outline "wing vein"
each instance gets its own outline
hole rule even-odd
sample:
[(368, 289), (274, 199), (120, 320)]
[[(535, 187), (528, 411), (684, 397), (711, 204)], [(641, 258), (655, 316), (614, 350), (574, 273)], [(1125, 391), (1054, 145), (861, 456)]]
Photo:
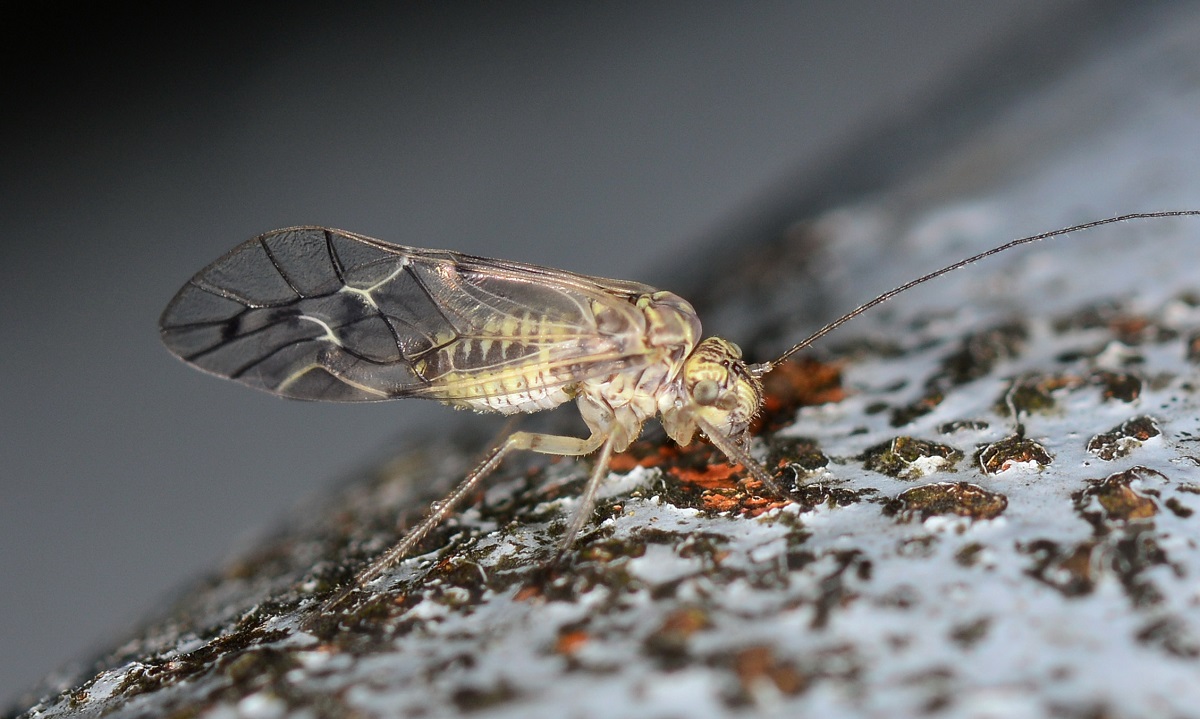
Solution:
[(259, 236), (259, 244), (265, 253), (275, 270), (288, 286), (298, 299), (304, 299), (306, 296), (298, 289), (290, 275), (282, 267), (273, 251), (266, 242), (266, 236)]
[(202, 291), (240, 304), (249, 309), (268, 309), (289, 306), (296, 300), (288, 300), (278, 303), (270, 303), (254, 301), (222, 287), (208, 284), (198, 277), (194, 277), (189, 281), (191, 285)]
[(343, 286), (347, 286), (348, 283), (345, 277), (344, 267), (338, 254), (333, 242), (333, 232), (326, 228), (323, 232), (325, 241), (327, 252), (336, 277)]
[[(413, 265), (407, 263), (404, 268), (406, 272), (411, 276), (419, 289), (426, 295), (435, 311), (439, 314), (445, 324), (450, 327), (454, 331), (456, 335), (461, 336), (461, 332), (456, 324), (447, 315), (440, 303), (424, 280), (413, 269)], [(455, 317), (460, 321), (465, 323), (470, 327), (470, 320), (455, 312)]]
[[(269, 324), (265, 324), (252, 330), (227, 337), (222, 337), (222, 341), (218, 343), (192, 354), (182, 357), (189, 362), (194, 362), (229, 346), (230, 342), (251, 338), (276, 328), (278, 323), (273, 323)], [(297, 341), (315, 340), (320, 338), (314, 335), (314, 337), (301, 338)], [(223, 322), (215, 324), (226, 324)]]

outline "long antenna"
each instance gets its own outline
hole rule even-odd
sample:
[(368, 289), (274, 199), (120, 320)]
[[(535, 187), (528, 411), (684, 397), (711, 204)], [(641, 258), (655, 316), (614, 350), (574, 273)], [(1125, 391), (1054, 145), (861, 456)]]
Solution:
[(825, 335), (866, 311), (893, 298), (897, 295), (916, 286), (988, 257), (1018, 246), (1122, 221), (1185, 216), (1200, 216), (1200, 210), (1180, 210), (1127, 214), (1089, 222), (1014, 240), (1002, 245), (970, 257), (915, 279), (880, 295), (827, 324), (786, 351), (773, 361), (754, 365), (749, 369), (757, 375), (764, 374), (797, 352), (807, 347)]

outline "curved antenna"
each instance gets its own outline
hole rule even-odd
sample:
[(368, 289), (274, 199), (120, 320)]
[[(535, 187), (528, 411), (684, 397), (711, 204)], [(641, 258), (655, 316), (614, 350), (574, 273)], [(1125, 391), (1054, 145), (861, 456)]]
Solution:
[(1013, 240), (1002, 245), (959, 261), (913, 280), (880, 295), (827, 324), (784, 352), (777, 358), (769, 362), (753, 365), (749, 369), (757, 375), (765, 374), (797, 352), (809, 346), (818, 339), (870, 309), (891, 299), (897, 295), (916, 286), (988, 257), (1018, 246), (1122, 221), (1185, 216), (1200, 216), (1200, 210), (1182, 210), (1178, 211), (1164, 211), (1127, 214), (1089, 222)]

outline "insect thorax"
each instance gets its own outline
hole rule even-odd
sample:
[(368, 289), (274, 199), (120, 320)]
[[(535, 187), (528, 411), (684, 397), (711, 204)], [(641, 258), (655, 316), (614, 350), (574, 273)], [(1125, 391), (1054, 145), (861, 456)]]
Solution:
[[(701, 324), (691, 304), (671, 292), (659, 291), (632, 297), (631, 301), (643, 321), (637, 332), (629, 335), (629, 345), (625, 348), (629, 361), (628, 366), (606, 375), (583, 380), (575, 388), (579, 410), (590, 429), (612, 437), (615, 450), (622, 451), (637, 437), (643, 424), (667, 407), (674, 407), (681, 385), (679, 380), (688, 357), (692, 355), (701, 334)], [(598, 325), (603, 328), (607, 319), (599, 312)]]

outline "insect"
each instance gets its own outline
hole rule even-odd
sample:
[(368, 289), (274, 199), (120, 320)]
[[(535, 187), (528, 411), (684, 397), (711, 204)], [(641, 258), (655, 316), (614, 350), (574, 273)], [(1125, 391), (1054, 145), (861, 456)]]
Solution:
[(194, 276), (172, 299), (159, 321), (163, 341), (173, 353), (202, 370), (281, 396), (303, 400), (370, 401), (416, 397), (477, 411), (507, 414), (538, 412), (574, 400), (590, 433), (586, 438), (516, 431), (498, 442), (460, 484), (396, 545), (369, 564), (326, 608), (382, 575), (440, 523), (515, 449), (568, 457), (598, 453), (591, 474), (560, 541), (560, 554), (569, 548), (589, 518), (611, 457), (635, 441), (645, 422), (657, 416), (671, 440), (686, 446), (700, 433), (777, 497), (787, 495), (771, 473), (750, 455), (748, 426), (763, 404), (761, 377), (797, 352), (858, 315), (915, 286), (1012, 247), (1124, 220), (1200, 215), (1200, 210), (1127, 214), (1018, 239), (934, 271), (880, 295), (826, 325), (771, 361), (749, 364), (736, 344), (717, 337), (702, 338), (700, 322), (692, 306), (678, 295), (635, 282), (599, 278), (533, 265), (395, 245), (352, 233), (321, 227), (296, 227), (269, 232), (241, 244)]

